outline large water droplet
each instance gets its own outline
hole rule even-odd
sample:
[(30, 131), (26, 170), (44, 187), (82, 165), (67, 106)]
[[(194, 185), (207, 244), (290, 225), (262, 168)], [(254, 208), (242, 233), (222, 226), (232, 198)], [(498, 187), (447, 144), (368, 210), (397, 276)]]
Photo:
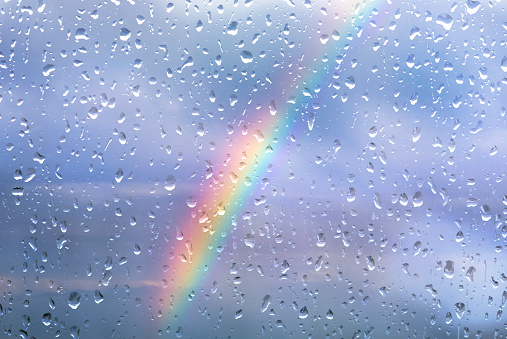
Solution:
[(350, 202), (354, 201), (356, 197), (356, 192), (355, 188), (351, 187), (350, 187), (347, 193), (347, 201)]
[(48, 64), (44, 66), (42, 72), (44, 76), (48, 76), (55, 71), (55, 66), (52, 64)]
[(194, 208), (196, 206), (197, 202), (196, 198), (193, 196), (189, 196), (186, 200), (187, 206), (191, 208)]
[(467, 0), (466, 5), (466, 9), (468, 14), (474, 14), (480, 9), (481, 5), (479, 1), (469, 0)]
[(300, 319), (304, 319), (308, 317), (308, 311), (306, 306), (304, 306), (299, 312), (299, 317)]
[(104, 299), (104, 298), (100, 291), (99, 290), (95, 290), (94, 295), (94, 300), (96, 304), (97, 304), (101, 303)]
[(442, 25), (446, 30), (450, 30), (452, 26), (453, 22), (453, 18), (448, 14), (444, 13), (444, 14), (439, 15), (436, 20), (436, 23)]
[(370, 254), (369, 256), (367, 256), (366, 260), (368, 268), (370, 271), (374, 269), (375, 267), (375, 263), (373, 258)]
[(319, 247), (324, 247), (326, 243), (326, 239), (324, 235), (324, 233), (319, 233), (317, 237), (317, 240), (316, 245)]
[(126, 28), (121, 28), (120, 33), (120, 38), (122, 41), (126, 41), (130, 38), (131, 34), (131, 31)]
[(69, 306), (73, 309), (77, 309), (81, 302), (81, 294), (78, 292), (71, 292), (69, 296), (68, 303)]
[(487, 205), (482, 205), (480, 209), (481, 215), (482, 220), (485, 221), (489, 221), (491, 218), (491, 211), (489, 206)]
[(87, 34), (85, 29), (83, 28), (78, 28), (76, 31), (75, 36), (76, 40), (88, 40), (89, 38)]
[(174, 176), (172, 175), (170, 175), (166, 178), (164, 187), (167, 191), (171, 191), (174, 190), (175, 186), (175, 182), (176, 180)]
[(467, 271), (465, 275), (467, 279), (471, 282), (473, 282), (473, 276), (476, 271), (475, 267), (474, 266), (470, 266)]
[(51, 313), (45, 313), (42, 318), (42, 322), (45, 326), (49, 326), (51, 323), (52, 316)]
[(353, 89), (355, 86), (356, 85), (355, 80), (353, 76), (349, 76), (345, 81), (345, 84), (349, 89)]
[(238, 22), (234, 21), (231, 21), (227, 28), (227, 33), (234, 36), (235, 35), (238, 33)]
[(450, 260), (447, 260), (445, 264), (444, 271), (444, 275), (448, 278), (453, 278), (454, 274), (454, 262)]
[(459, 302), (455, 304), (455, 311), (458, 318), (458, 319), (462, 319), (463, 316), (465, 312), (465, 304), (461, 302)]
[(414, 195), (412, 201), (414, 207), (418, 207), (422, 206), (423, 202), (423, 195), (421, 191), (417, 191)]
[(122, 180), (124, 176), (124, 174), (121, 168), (119, 168), (116, 173), (115, 176), (115, 181), (118, 183), (120, 183)]
[(505, 72), (507, 72), (507, 56), (504, 56), (501, 61), (501, 69)]
[(240, 53), (240, 56), (243, 63), (248, 64), (246, 63), (251, 63), (253, 60), (253, 56), (250, 51), (244, 50)]
[(265, 297), (263, 299), (260, 310), (261, 310), (261, 313), (265, 312), (268, 308), (271, 303), (272, 298), (271, 297), (270, 295), (265, 295)]

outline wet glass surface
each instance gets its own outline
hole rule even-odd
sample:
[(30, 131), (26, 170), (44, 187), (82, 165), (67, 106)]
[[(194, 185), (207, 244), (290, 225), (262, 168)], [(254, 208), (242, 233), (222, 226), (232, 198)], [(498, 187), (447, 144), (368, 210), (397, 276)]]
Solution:
[(507, 325), (503, 311), (507, 302), (505, 254), (507, 233), (506, 136), (507, 13), (501, 1), (434, 2), (291, 0), (182, 0), (145, 2), (132, 0), (51, 2), (50, 1), (4, 1), (0, 5), (0, 199), (0, 293), (0, 337), (45, 338), (213, 338), (269, 338), (506, 337)]

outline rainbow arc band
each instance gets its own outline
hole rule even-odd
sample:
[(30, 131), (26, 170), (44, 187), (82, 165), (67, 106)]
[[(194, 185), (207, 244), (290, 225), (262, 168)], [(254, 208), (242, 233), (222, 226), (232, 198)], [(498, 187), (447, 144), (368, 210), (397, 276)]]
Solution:
[(345, 0), (343, 5), (353, 9), (346, 21), (341, 19), (342, 27), (330, 28), (340, 32), (341, 36), (329, 41), (313, 51), (311, 57), (306, 56), (306, 60), (315, 60), (315, 64), (305, 68), (305, 74), (299, 78), (298, 83), (282, 104), (274, 111), (273, 103), (267, 104), (263, 111), (256, 111), (251, 122), (240, 124), (248, 126), (249, 132), (239, 134), (231, 144), (231, 149), (223, 151), (228, 155), (219, 170), (222, 175), (214, 175), (202, 185), (197, 201), (204, 202), (201, 206), (193, 208), (181, 225), (182, 236), (176, 242), (172, 251), (174, 258), (166, 264), (170, 267), (164, 278), (169, 282), (161, 299), (167, 299), (164, 310), (170, 318), (176, 317), (184, 323), (187, 309), (191, 304), (196, 291), (212, 287), (207, 278), (217, 260), (217, 248), (225, 244), (232, 228), (236, 225), (236, 216), (240, 214), (257, 187), (261, 186), (262, 177), (274, 155), (278, 151), (277, 142), (286, 139), (294, 130), (298, 124), (304, 126), (296, 116), (317, 95), (303, 90), (314, 88), (322, 83), (328, 82), (329, 73), (322, 60), (317, 57), (326, 54), (337, 55), (352, 42), (345, 37), (356, 34), (378, 12), (374, 6), (378, 4), (384, 8), (393, 2), (375, 0), (356, 5), (355, 1)]

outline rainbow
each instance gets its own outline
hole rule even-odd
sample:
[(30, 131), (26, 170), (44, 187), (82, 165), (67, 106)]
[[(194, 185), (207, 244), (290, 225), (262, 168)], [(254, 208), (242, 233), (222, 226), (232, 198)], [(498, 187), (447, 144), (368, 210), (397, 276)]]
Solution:
[(216, 250), (227, 241), (227, 236), (236, 223), (236, 216), (240, 214), (253, 193), (254, 189), (260, 185), (263, 174), (267, 169), (272, 157), (277, 151), (277, 141), (285, 139), (296, 127), (302, 119), (295, 116), (300, 113), (298, 107), (303, 107), (317, 95), (306, 92), (302, 88), (314, 88), (319, 84), (328, 83), (328, 71), (319, 56), (328, 53), (335, 56), (339, 50), (347, 49), (349, 41), (346, 37), (350, 34), (355, 35), (358, 27), (366, 24), (372, 13), (377, 14), (374, 6), (377, 0), (354, 7), (355, 2), (347, 0), (343, 5), (351, 7), (352, 13), (349, 20), (342, 20), (342, 27), (330, 28), (340, 31), (340, 36), (329, 36), (329, 40), (325, 45), (318, 41), (319, 47), (315, 46), (305, 58), (310, 58), (315, 64), (305, 69), (306, 73), (299, 77), (298, 81), (287, 97), (284, 103), (277, 102), (276, 112), (272, 102), (253, 114), (250, 123), (240, 122), (240, 125), (248, 125), (248, 131), (235, 132), (236, 137), (230, 144), (230, 149), (222, 152), (227, 154), (226, 160), (215, 168), (210, 176), (201, 187), (201, 191), (196, 200), (203, 203), (199, 206), (194, 207), (181, 223), (181, 234), (171, 250), (174, 256), (167, 264), (170, 268), (165, 274), (165, 283), (162, 299), (170, 298), (165, 303), (165, 314), (177, 316), (184, 321), (186, 309), (191, 303), (194, 293), (207, 284), (207, 277), (217, 259)]

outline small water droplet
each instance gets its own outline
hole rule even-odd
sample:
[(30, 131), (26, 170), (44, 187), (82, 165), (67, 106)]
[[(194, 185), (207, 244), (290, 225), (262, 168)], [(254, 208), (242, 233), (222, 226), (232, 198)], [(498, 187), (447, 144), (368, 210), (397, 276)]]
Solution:
[(374, 196), (374, 204), (377, 209), (382, 209), (381, 198), (379, 193), (375, 193)]

